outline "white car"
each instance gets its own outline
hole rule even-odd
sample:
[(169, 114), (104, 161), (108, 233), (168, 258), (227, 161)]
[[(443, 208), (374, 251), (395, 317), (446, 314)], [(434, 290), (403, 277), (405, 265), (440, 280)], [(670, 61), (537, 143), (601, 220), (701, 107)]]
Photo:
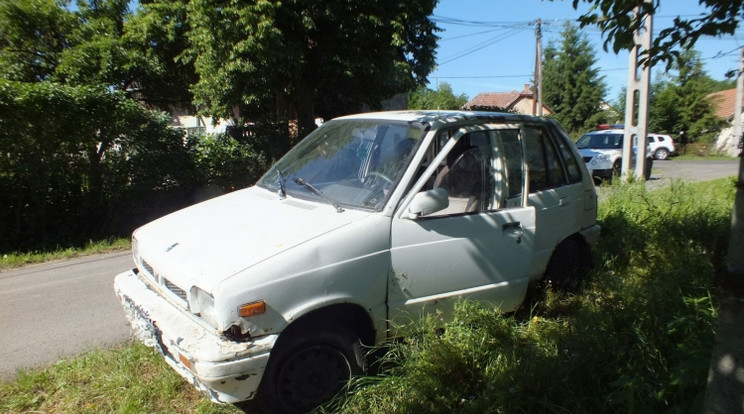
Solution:
[[(576, 142), (576, 146), (584, 161), (588, 170), (594, 179), (598, 182), (605, 180), (610, 181), (615, 177), (619, 176), (621, 172), (624, 135), (624, 130), (620, 129), (605, 129), (587, 133)], [(647, 150), (646, 161), (644, 171), (644, 177), (646, 180), (650, 179), (653, 165), (653, 156), (648, 145)], [(632, 149), (633, 158), (630, 165), (635, 165), (636, 146)]]
[(234, 403), (258, 397), (275, 412), (305, 412), (335, 395), (352, 375), (362, 374), (366, 366), (361, 344), (373, 345), (399, 333), (398, 328), (432, 311), (448, 317), (459, 298), (477, 301), (506, 313), (521, 305), (530, 282), (546, 277), (557, 286), (571, 288), (590, 259), (590, 246), (598, 240), (597, 199), (593, 182), (569, 136), (552, 120), (505, 113), (406, 111), (361, 114), (327, 121), (283, 157), (253, 186), (175, 212), (137, 229), (133, 235), (133, 255), (136, 267), (115, 277), (115, 290), (136, 333), (143, 341), (159, 350), (173, 369), (218, 403)]
[(669, 135), (657, 134), (648, 134), (647, 142), (649, 146), (650, 152), (655, 160), (665, 160), (675, 153), (675, 146), (673, 138)]

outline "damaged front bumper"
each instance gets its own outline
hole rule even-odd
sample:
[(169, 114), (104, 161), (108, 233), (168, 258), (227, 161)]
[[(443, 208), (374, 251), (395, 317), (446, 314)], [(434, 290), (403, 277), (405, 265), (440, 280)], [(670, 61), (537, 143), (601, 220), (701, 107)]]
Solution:
[(248, 342), (235, 342), (224, 339), (198, 322), (195, 316), (183, 311), (167, 301), (155, 292), (131, 270), (117, 275), (114, 282), (115, 291), (124, 308), (125, 314), (138, 338), (147, 345), (156, 349), (164, 356), (167, 363), (181, 375), (214, 401), (220, 403), (234, 403), (251, 399), (255, 396), (268, 360), (270, 351), (277, 339), (277, 335), (269, 335), (254, 339)]

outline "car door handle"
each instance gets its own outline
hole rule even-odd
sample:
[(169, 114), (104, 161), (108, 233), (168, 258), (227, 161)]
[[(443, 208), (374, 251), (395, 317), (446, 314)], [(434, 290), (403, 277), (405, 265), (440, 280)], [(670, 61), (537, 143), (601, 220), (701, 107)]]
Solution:
[(519, 229), (521, 228), (521, 222), (517, 222), (519, 221), (515, 222), (512, 222), (506, 223), (502, 225), (502, 230)]

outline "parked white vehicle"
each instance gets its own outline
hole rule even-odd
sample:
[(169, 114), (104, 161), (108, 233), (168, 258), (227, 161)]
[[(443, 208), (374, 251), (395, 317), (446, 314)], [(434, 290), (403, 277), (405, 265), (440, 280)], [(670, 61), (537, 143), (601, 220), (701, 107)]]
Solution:
[(655, 160), (665, 160), (675, 153), (675, 146), (673, 138), (669, 135), (657, 134), (648, 134), (647, 142), (650, 150), (649, 153), (652, 154)]
[[(584, 161), (588, 170), (593, 178), (599, 182), (603, 180), (612, 180), (612, 178), (620, 175), (622, 166), (622, 159), (624, 135), (624, 130), (620, 129), (606, 129), (587, 133), (576, 142), (576, 146)], [(653, 165), (653, 156), (648, 145), (647, 150), (646, 161), (644, 171), (644, 178), (647, 180), (651, 178), (651, 173)], [(636, 147), (634, 146), (632, 150), (632, 156), (631, 165), (635, 165)]]
[(276, 163), (256, 185), (180, 210), (137, 229), (133, 235), (133, 254), (136, 268), (115, 277), (115, 290), (136, 333), (143, 341), (159, 350), (173, 369), (217, 402), (234, 403), (258, 397), (273, 412), (303, 413), (334, 395), (352, 375), (363, 373), (366, 364), (361, 345), (373, 345), (401, 332), (395, 330), (431, 311), (449, 316), (457, 299), (471, 299), (507, 313), (521, 305), (529, 282), (545, 277), (560, 287), (571, 287), (590, 260), (590, 246), (598, 240), (597, 199), (593, 182), (569, 136), (553, 120), (503, 113), (410, 111), (359, 114), (327, 121)]

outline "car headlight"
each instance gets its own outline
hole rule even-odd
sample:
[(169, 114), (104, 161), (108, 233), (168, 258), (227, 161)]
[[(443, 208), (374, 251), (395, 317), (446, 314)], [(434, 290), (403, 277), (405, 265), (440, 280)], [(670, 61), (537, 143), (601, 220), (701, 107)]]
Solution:
[(189, 298), (189, 305), (191, 310), (194, 314), (198, 315), (211, 326), (217, 328), (217, 323), (214, 308), (214, 297), (199, 287), (194, 286), (191, 290)]

